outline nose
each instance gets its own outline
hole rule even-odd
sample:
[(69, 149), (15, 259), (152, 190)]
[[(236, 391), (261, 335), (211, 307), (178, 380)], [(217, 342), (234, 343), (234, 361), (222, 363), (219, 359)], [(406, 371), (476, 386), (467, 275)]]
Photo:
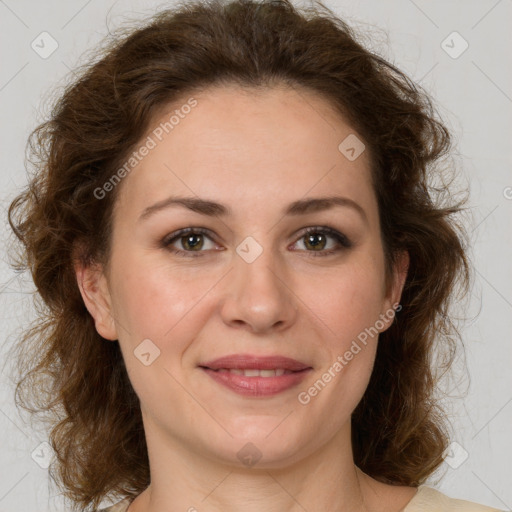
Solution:
[(237, 254), (234, 255), (233, 268), (229, 273), (225, 296), (221, 309), (221, 314), (224, 322), (231, 327), (240, 328), (256, 333), (266, 333), (274, 331), (282, 331), (290, 327), (295, 322), (298, 309), (297, 304), (297, 297), (294, 295), (289, 277), (282, 265), (278, 265), (275, 255), (269, 250), (264, 250), (257, 259), (249, 263)]

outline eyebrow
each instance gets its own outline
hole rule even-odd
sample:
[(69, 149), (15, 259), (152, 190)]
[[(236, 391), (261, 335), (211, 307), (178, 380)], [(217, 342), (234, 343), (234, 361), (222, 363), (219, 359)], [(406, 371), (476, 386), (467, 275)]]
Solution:
[[(145, 208), (139, 218), (140, 221), (148, 218), (157, 212), (171, 207), (180, 206), (200, 214), (208, 216), (231, 216), (233, 212), (230, 207), (214, 201), (193, 197), (171, 196), (152, 205)], [(364, 221), (368, 224), (368, 218), (364, 209), (357, 203), (349, 198), (337, 196), (308, 198), (295, 201), (291, 203), (283, 210), (283, 214), (292, 216), (308, 214), (331, 209), (337, 206), (348, 207), (358, 212)]]

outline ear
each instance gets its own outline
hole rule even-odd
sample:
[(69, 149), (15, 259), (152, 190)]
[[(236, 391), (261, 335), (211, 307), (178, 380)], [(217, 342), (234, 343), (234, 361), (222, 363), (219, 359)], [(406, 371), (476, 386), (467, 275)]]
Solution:
[(410, 260), (408, 251), (403, 250), (398, 254), (386, 295), (383, 302), (383, 310), (380, 317), (385, 322), (385, 327), (378, 331), (383, 332), (388, 329), (393, 322), (394, 318), (394, 312), (399, 305), (402, 293), (406, 280), (408, 272)]
[(101, 265), (97, 264), (85, 265), (77, 261), (74, 266), (76, 278), (81, 295), (85, 305), (95, 322), (95, 327), (98, 333), (104, 338), (110, 340), (117, 340), (118, 338), (114, 320), (111, 297), (107, 279)]

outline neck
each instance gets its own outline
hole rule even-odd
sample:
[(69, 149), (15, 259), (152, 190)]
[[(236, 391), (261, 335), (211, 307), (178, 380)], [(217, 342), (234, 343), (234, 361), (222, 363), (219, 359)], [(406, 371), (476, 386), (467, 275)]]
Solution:
[(366, 512), (370, 510), (365, 504), (365, 497), (369, 492), (369, 477), (354, 466), (350, 435), (350, 423), (341, 429), (338, 435), (321, 448), (298, 460), (288, 463), (277, 461), (247, 467), (220, 462), (188, 447), (185, 443), (172, 441), (154, 426), (146, 422), (145, 426), (151, 472), (151, 485), (130, 505), (129, 512), (165, 512), (181, 510), (191, 512), (237, 512), (241, 510), (245, 512), (303, 512), (307, 510), (326, 510), (338, 512)]

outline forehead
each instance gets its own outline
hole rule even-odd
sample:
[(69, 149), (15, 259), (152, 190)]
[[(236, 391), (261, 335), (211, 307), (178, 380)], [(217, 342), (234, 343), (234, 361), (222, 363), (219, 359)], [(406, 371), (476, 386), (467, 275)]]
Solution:
[(236, 206), (263, 205), (291, 202), (308, 194), (337, 193), (356, 196), (361, 202), (372, 202), (372, 193), (369, 156), (365, 149), (356, 159), (351, 160), (343, 153), (345, 140), (355, 137), (362, 143), (361, 139), (326, 99), (306, 89), (287, 87), (245, 89), (235, 86), (222, 86), (195, 92), (162, 108), (154, 117), (141, 143), (152, 146), (123, 180), (121, 197), (125, 206), (144, 208), (143, 203), (161, 200), (167, 195), (178, 192), (203, 197), (222, 199)]

